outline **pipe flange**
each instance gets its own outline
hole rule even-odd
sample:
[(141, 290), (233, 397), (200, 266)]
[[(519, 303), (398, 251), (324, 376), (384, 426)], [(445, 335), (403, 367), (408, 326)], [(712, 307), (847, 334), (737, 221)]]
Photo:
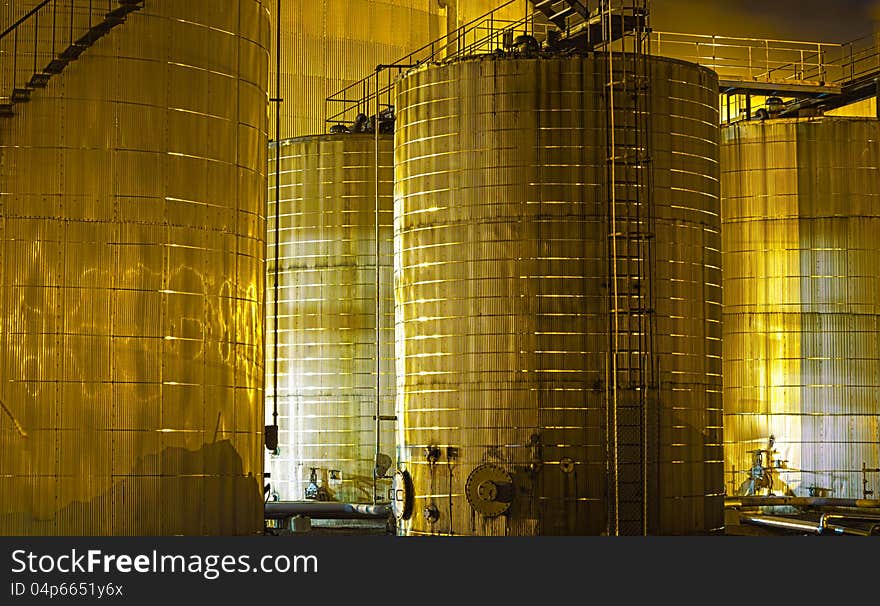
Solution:
[(508, 511), (512, 503), (513, 497), (513, 484), (510, 474), (499, 466), (487, 463), (476, 467), (470, 474), (466, 482), (465, 492), (468, 502), (475, 511), (486, 517), (496, 517)]

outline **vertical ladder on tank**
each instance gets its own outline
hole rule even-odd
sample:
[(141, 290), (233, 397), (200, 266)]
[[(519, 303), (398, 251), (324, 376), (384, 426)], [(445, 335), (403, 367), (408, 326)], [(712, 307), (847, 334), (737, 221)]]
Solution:
[[(656, 454), (657, 433), (656, 362), (654, 354), (655, 312), (654, 306), (655, 234), (651, 168), (650, 71), (649, 55), (648, 0), (602, 0), (599, 7), (604, 40), (615, 40), (615, 31), (624, 30), (617, 42), (603, 45), (607, 55), (605, 88), (608, 197), (608, 234), (610, 377), (606, 422), (608, 441), (608, 532), (615, 535), (646, 535), (650, 530), (654, 516), (650, 511), (656, 504)], [(626, 23), (637, 24), (627, 32)]]

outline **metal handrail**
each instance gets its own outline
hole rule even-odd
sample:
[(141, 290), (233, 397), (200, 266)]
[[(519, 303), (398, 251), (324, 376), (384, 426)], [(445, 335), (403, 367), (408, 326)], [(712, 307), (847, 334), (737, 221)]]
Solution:
[(390, 72), (384, 85), (380, 81), (380, 72), (395, 69), (399, 72), (405, 69), (410, 69), (435, 60), (452, 49), (457, 57), (491, 45), (493, 41), (500, 42), (505, 31), (510, 31), (532, 22), (535, 17), (534, 12), (517, 21), (497, 19), (496, 14), (522, 0), (509, 0), (503, 4), (439, 38), (411, 52), (393, 63), (378, 66), (375, 72), (345, 87), (326, 99), (326, 104), (343, 103), (343, 109), (334, 113), (329, 112), (326, 121), (328, 125), (352, 122), (343, 118), (352, 112), (365, 113), (371, 105), (375, 107), (377, 115), (383, 107), (392, 107), (391, 103), (381, 103), (382, 95), (388, 95), (393, 88), (393, 81)]
[(0, 34), (0, 41), (16, 29), (45, 6), (54, 0), (43, 0), (42, 2), (34, 7)]
[[(656, 54), (690, 61), (715, 70), (721, 78), (763, 82), (817, 83), (840, 86), (880, 72), (880, 40), (871, 35), (846, 43), (736, 37), (668, 32), (651, 32), (651, 44)], [(349, 85), (327, 98), (327, 125), (352, 123), (351, 113), (377, 113), (393, 107), (391, 98), (395, 77), (405, 70), (436, 60), (442, 56), (450, 57), (492, 52), (502, 47), (505, 33), (518, 30), (535, 35), (536, 26), (535, 19), (541, 14), (535, 11), (516, 21), (498, 19), (498, 13), (519, 0), (511, 0), (440, 38), (412, 52), (391, 64), (379, 66), (375, 72)], [(342, 104), (342, 109), (330, 111), (330, 104)], [(381, 80), (381, 71), (386, 71), (386, 81)]]
[[(438, 54), (435, 49), (439, 41), (457, 34), (461, 29), (465, 30), (478, 23), (483, 21), (494, 13), (503, 9), (520, 0), (508, 0), (504, 4), (465, 24), (458, 29), (448, 33), (440, 39), (431, 42), (411, 52), (407, 55), (395, 61), (394, 63), (413, 63), (413, 58), (427, 50), (431, 50), (428, 60)], [(347, 86), (327, 99), (341, 95), (356, 88), (373, 76), (367, 76), (360, 80)]]
[(690, 60), (714, 69), (722, 76), (743, 76), (755, 80), (768, 79), (798, 81), (817, 80), (824, 83), (840, 85), (880, 71), (880, 45), (874, 34), (845, 43), (728, 37), (702, 34), (688, 34), (669, 32), (654, 32), (652, 39), (659, 54)]
[(806, 80), (807, 74), (813, 75), (823, 82), (827, 80), (828, 63), (827, 58), (829, 51), (843, 48), (843, 44), (810, 41), (746, 38), (667, 32), (654, 32), (651, 42), (656, 45), (657, 54), (693, 61), (715, 70), (722, 78), (727, 77), (745, 78), (751, 80)]
[(9, 116), (13, 104), (28, 100), (33, 89), (44, 88), (51, 77), (61, 72), (86, 49), (124, 20), (127, 15), (144, 7), (144, 0), (43, 0), (17, 19), (0, 34), (0, 57), (4, 61), (0, 65), (0, 108), (3, 116)]

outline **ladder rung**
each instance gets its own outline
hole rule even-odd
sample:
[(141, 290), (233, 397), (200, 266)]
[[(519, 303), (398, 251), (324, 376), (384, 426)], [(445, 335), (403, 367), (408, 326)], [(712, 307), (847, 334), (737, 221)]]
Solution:
[(627, 240), (649, 240), (654, 238), (654, 234), (649, 232), (629, 232), (625, 234), (618, 232), (617, 233), (609, 234), (609, 237)]

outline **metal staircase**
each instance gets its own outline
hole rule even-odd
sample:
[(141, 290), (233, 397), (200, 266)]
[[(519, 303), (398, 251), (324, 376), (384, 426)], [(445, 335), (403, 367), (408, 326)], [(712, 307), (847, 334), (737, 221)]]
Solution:
[(116, 27), (124, 23), (128, 15), (143, 8), (145, 0), (43, 0), (3, 30), (0, 36), (0, 118), (13, 116), (15, 105), (29, 101), (34, 90), (46, 87), (53, 76), (62, 73), (69, 64), (77, 59), (89, 48)]
[(578, 0), (541, 0), (533, 2), (535, 10), (542, 13), (559, 29), (563, 31), (567, 31), (572, 27), (577, 27), (589, 19), (589, 10), (587, 6)]
[(656, 362), (653, 350), (656, 327), (654, 298), (655, 266), (655, 232), (652, 190), (650, 31), (647, 26), (648, 0), (601, 0), (598, 14), (606, 41), (605, 74), (607, 207), (609, 278), (608, 296), (611, 381), (608, 394), (606, 420), (609, 438), (608, 511), (609, 535), (643, 535), (649, 533), (655, 515), (648, 508), (656, 506), (657, 452), (659, 417)]
[[(647, 29), (648, 6), (633, 6), (640, 3), (610, 3), (604, 0), (589, 2), (578, 0), (534, 0), (533, 5), (535, 10), (541, 14), (561, 32), (557, 44), (562, 48), (595, 48), (619, 40), (634, 31)], [(590, 4), (595, 5), (592, 10)]]

